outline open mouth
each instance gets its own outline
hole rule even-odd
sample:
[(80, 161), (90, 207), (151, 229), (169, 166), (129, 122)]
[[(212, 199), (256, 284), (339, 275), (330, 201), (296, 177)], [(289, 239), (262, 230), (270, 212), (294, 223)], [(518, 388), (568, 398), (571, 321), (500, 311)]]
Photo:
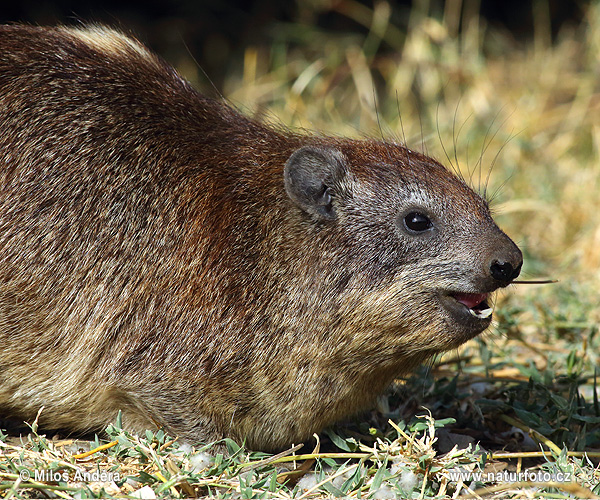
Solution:
[(473, 293), (451, 290), (440, 290), (438, 297), (439, 303), (443, 310), (447, 327), (448, 334), (446, 350), (457, 347), (463, 343), (475, 337), (484, 331), (490, 326), (492, 319), (493, 308), (490, 304), (491, 298), (491, 292)]
[(439, 297), (440, 303), (449, 315), (454, 325), (464, 336), (463, 340), (471, 338), (477, 335), (486, 329), (490, 324), (492, 320), (493, 307), (489, 306), (490, 293), (472, 293), (452, 291), (446, 291), (441, 293)]
[(463, 305), (470, 315), (476, 318), (484, 320), (492, 317), (493, 308), (488, 305), (487, 301), (489, 293), (464, 293), (457, 292), (448, 294), (459, 303)]

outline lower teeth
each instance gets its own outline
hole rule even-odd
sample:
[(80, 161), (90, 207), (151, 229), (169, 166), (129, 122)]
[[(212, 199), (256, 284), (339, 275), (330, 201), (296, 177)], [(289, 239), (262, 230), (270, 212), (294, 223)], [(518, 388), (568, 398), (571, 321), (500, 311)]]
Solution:
[(469, 309), (470, 314), (480, 319), (484, 319), (489, 317), (492, 315), (493, 309), (491, 308), (487, 308), (482, 310), (477, 310)]

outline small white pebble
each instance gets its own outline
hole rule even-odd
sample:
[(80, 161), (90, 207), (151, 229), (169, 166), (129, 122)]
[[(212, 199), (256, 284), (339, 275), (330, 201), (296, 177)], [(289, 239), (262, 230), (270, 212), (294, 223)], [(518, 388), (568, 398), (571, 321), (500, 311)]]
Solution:
[(509, 432), (510, 435), (516, 437), (518, 436), (521, 443), (521, 449), (526, 450), (538, 450), (539, 446), (528, 433), (526, 433), (521, 429), (513, 426)]
[(471, 390), (474, 395), (483, 395), (489, 392), (493, 386), (493, 385), (487, 382), (477, 382), (470, 384), (470, 386)]
[(243, 481), (247, 483), (248, 483), (248, 481), (252, 479), (253, 475), (254, 474), (252, 470), (251, 470), (244, 472), (240, 473), (238, 477)]
[(117, 495), (121, 492), (119, 488), (113, 480), (108, 482), (92, 482), (88, 484), (89, 489), (96, 495), (100, 495), (103, 488), (104, 492), (111, 497)]
[(210, 467), (213, 457), (206, 453), (200, 452), (189, 457), (189, 461), (191, 466), (191, 472), (196, 473)]
[(139, 487), (140, 483), (133, 478), (131, 477), (127, 477), (125, 483), (128, 484), (134, 488), (135, 488)]
[(304, 475), (298, 482), (297, 484), (298, 488), (305, 491), (310, 489), (314, 487), (317, 483), (317, 479), (316, 474), (312, 473), (307, 473), (309, 474)]
[(416, 486), (418, 478), (412, 471), (406, 471), (401, 474), (400, 478), (398, 483), (404, 492), (411, 493)]
[(147, 500), (155, 500), (156, 496), (154, 492), (150, 486), (144, 486), (144, 487), (131, 493), (130, 494), (129, 496), (136, 498)]
[(520, 449), (526, 451), (530, 451), (537, 450), (539, 447), (537, 443), (526, 433), (522, 430), (518, 428), (513, 426), (509, 431), (504, 432), (499, 435), (500, 438), (507, 439), (516, 439), (520, 444)]
[(384, 499), (393, 499), (397, 498), (397, 496), (395, 492), (389, 487), (384, 485), (382, 485), (379, 489), (371, 493), (370, 498), (383, 500)]

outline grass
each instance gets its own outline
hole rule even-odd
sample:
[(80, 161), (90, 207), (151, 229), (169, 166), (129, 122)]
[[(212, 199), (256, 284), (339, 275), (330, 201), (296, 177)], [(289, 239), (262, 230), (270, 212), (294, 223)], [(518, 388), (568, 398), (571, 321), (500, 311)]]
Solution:
[[(523, 248), (525, 256), (524, 278), (550, 277), (560, 281), (553, 285), (520, 285), (500, 294), (493, 330), (424, 368), (381, 399), (379, 410), (327, 432), (313, 454), (298, 456), (298, 450), (277, 458), (247, 451), (232, 442), (221, 443), (229, 452), (206, 461), (205, 450), (186, 447), (159, 431), (136, 437), (120, 429), (118, 423), (108, 429), (109, 447), (83, 458), (77, 455), (108, 441), (76, 442), (39, 436), (34, 423), (29, 437), (17, 438), (0, 435), (0, 496), (4, 498), (58, 497), (65, 498), (109, 497), (134, 494), (161, 497), (194, 497), (202, 495), (229, 497), (319, 498), (329, 495), (362, 498), (537, 498), (592, 498), (600, 495), (600, 404), (598, 400), (600, 244), (600, 87), (597, 76), (597, 55), (600, 50), (600, 5), (591, 5), (581, 26), (566, 28), (552, 41), (539, 1), (534, 38), (525, 44), (491, 28), (456, 2), (448, 2), (442, 18), (430, 15), (422, 1), (411, 10), (408, 30), (399, 29), (388, 3), (378, 2), (373, 11), (349, 0), (328, 7), (368, 28), (368, 34), (321, 32), (310, 22), (318, 7), (301, 4), (303, 23), (273, 26), (271, 45), (247, 47), (242, 65), (226, 82), (224, 95), (250, 115), (290, 126), (349, 136), (375, 135), (400, 140), (425, 151), (461, 171), (474, 187), (490, 196), (497, 221)], [(209, 88), (190, 56), (180, 64), (185, 76), (200, 87)], [(108, 481), (76, 481), (84, 472), (103, 471), (114, 474)], [(299, 466), (304, 477), (289, 472)]]

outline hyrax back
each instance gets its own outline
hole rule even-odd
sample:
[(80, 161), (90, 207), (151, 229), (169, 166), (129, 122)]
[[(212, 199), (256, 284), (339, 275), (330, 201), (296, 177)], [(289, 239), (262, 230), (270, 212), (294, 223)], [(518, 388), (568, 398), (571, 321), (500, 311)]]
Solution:
[(434, 160), (397, 144), (299, 135), (251, 121), (224, 104), (199, 95), (167, 65), (134, 40), (104, 28), (78, 29), (7, 26), (0, 28), (0, 413), (31, 420), (43, 405), (42, 424), (76, 430), (101, 429), (122, 409), (126, 426), (138, 431), (156, 422), (186, 439), (209, 441), (230, 435), (256, 449), (272, 450), (304, 439), (336, 420), (368, 406), (390, 382), (432, 354), (455, 347), (483, 331), (492, 319), (487, 294), (513, 281), (521, 266), (521, 252), (491, 219), (486, 202)]

